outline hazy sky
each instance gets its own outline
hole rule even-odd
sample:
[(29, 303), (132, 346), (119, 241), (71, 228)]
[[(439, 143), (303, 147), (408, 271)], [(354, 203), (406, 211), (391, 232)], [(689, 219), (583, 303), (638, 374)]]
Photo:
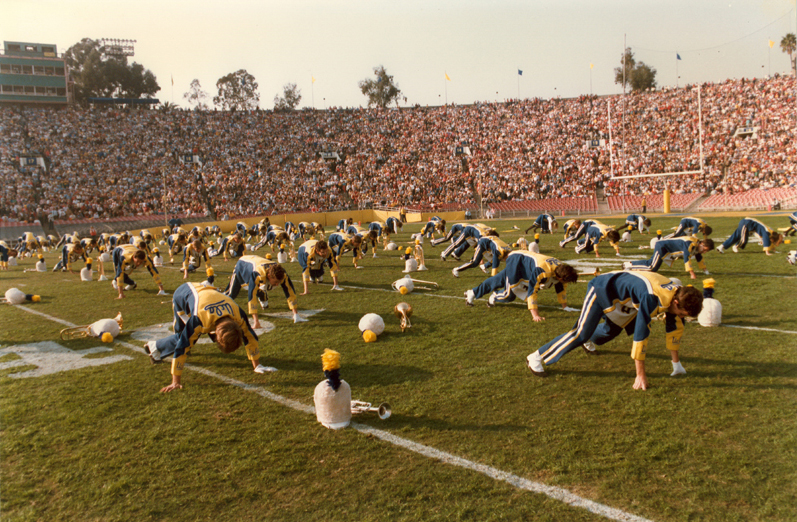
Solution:
[(60, 53), (84, 37), (137, 39), (134, 61), (153, 71), (161, 87), (158, 99), (184, 105), (183, 95), (195, 77), (211, 97), (217, 93), (215, 83), (221, 77), (242, 68), (257, 78), (261, 108), (273, 108), (273, 99), (287, 82), (297, 83), (303, 97), (302, 107), (359, 106), (367, 103), (356, 83), (372, 75), (374, 66), (384, 65), (407, 98), (407, 104), (436, 105), (446, 102), (467, 103), (518, 97), (571, 97), (583, 94), (614, 94), (622, 91), (614, 82), (613, 69), (620, 64), (624, 35), (636, 58), (657, 69), (658, 86), (691, 83), (745, 77), (759, 77), (789, 70), (788, 56), (780, 50), (780, 39), (797, 25), (794, 0), (423, 0), (268, 0), (188, 1), (166, 0), (0, 0), (0, 40), (57, 44)]

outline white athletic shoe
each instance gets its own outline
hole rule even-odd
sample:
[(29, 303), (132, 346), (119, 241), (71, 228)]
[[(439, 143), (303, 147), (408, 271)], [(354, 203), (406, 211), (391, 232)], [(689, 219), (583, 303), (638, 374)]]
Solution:
[(496, 295), (497, 294), (493, 293), (489, 296), (488, 301), (488, 307), (492, 307), (495, 306), (496, 300)]
[(428, 269), (428, 268), (424, 266), (426, 265), (422, 265), (418, 267), (418, 271), (427, 271)]
[(587, 341), (581, 346), (588, 355), (597, 355), (598, 353), (595, 344), (590, 341)]
[(466, 300), (466, 304), (469, 306), (473, 306), (473, 303), (475, 298), (475, 294), (472, 289), (470, 289), (465, 292)]
[(99, 276), (98, 281), (106, 281), (109, 279), (104, 275), (100, 275), (100, 278)]
[(269, 301), (267, 300), (258, 300), (262, 309), (267, 309), (269, 305)]
[(459, 277), (459, 272), (457, 268), (454, 268), (452, 271), (453, 276), (457, 278)]
[(308, 319), (305, 318), (297, 314), (297, 315), (294, 316), (294, 324), (306, 322), (308, 322)]
[(162, 361), (160, 352), (156, 347), (156, 341), (150, 341), (145, 344), (144, 348), (145, 352), (149, 355), (152, 363), (156, 364)]
[(115, 278), (112, 281), (112, 287), (115, 289), (113, 290), (118, 290), (118, 286), (117, 281)]
[(734, 253), (738, 253), (739, 250), (737, 245), (734, 245), (732, 248), (732, 249)]
[(723, 245), (719, 245), (716, 249), (717, 252), (721, 254), (723, 254), (725, 253), (725, 249), (724, 249)]
[(278, 371), (276, 368), (268, 366), (263, 366), (262, 364), (258, 364), (258, 365), (254, 370), (255, 373), (264, 374)]
[(125, 286), (125, 290), (134, 290), (137, 286), (137, 284), (135, 282), (134, 284)]
[(527, 366), (532, 373), (537, 376), (544, 377), (547, 375), (542, 362), (542, 358), (539, 352), (535, 351), (527, 356)]
[(343, 291), (344, 289), (337, 285), (334, 285), (331, 290), (338, 291)]
[(632, 265), (630, 261), (623, 262), (623, 266), (622, 264), (624, 270), (630, 270)]
[(486, 265), (482, 264), (483, 265), (480, 265), (481, 270), (486, 274), (488, 273), (488, 269), (487, 269)]
[(672, 363), (673, 367), (673, 371), (670, 376), (675, 376), (685, 374), (687, 373), (680, 362), (674, 362)]

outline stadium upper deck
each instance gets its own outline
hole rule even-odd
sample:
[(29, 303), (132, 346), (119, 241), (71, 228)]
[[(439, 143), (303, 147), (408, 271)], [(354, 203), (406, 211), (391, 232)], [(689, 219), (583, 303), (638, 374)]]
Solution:
[[(615, 175), (697, 170), (699, 166), (696, 88), (686, 88), (626, 96), (625, 128), (618, 127), (618, 114), (613, 115), (613, 149), (589, 146), (588, 140), (609, 138), (607, 102), (620, 108), (620, 97), (541, 100), (395, 110), (347, 110), (239, 113), (174, 111), (0, 108), (0, 161), (4, 182), (0, 191), (0, 216), (27, 220), (39, 212), (58, 217), (111, 217), (143, 215), (162, 210), (164, 186), (170, 213), (205, 214), (210, 206), (221, 216), (343, 209), (371, 202), (413, 207), (434, 204), (473, 205), (480, 190), (486, 203), (568, 197), (593, 199), (595, 186), (603, 183), (606, 196), (656, 194), (663, 190), (665, 178), (645, 178), (631, 182), (609, 182), (613, 162)], [(706, 174), (666, 178), (674, 194), (716, 194), (722, 188), (725, 169), (728, 192), (795, 186), (795, 85), (793, 77), (778, 77), (766, 80), (734, 80), (702, 86)], [(20, 166), (19, 155), (41, 153), (47, 167)], [(468, 145), (472, 156), (456, 156), (456, 146)], [(337, 153), (341, 160), (322, 160), (323, 153)], [(183, 163), (185, 156), (198, 157), (203, 164)], [(735, 136), (742, 127), (751, 131)]]

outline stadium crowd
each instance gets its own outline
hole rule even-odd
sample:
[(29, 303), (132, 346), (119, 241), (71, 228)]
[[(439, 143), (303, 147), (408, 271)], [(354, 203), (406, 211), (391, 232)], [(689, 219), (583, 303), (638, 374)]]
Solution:
[[(714, 194), (726, 187), (731, 194), (751, 189), (795, 185), (794, 77), (767, 78), (701, 84), (705, 174), (663, 178), (643, 178), (629, 182), (607, 181), (610, 176), (699, 170), (699, 136), (697, 86), (620, 96), (528, 100), (428, 108), (306, 110), (291, 112), (215, 112), (72, 108), (58, 109), (0, 107), (0, 164), (4, 181), (0, 190), (0, 216), (12, 220), (32, 220), (41, 212), (53, 218), (103, 218), (152, 214), (163, 209), (164, 187), (169, 212), (204, 216), (211, 207), (219, 217), (354, 208), (372, 203), (416, 208), (438, 203), (473, 204), (481, 192), (484, 202), (592, 196), (596, 186), (603, 186), (607, 195), (661, 193), (666, 181), (676, 193)], [(42, 153), (47, 166), (20, 166), (19, 156)], [(755, 128), (755, 136), (733, 136), (739, 128)], [(182, 163), (186, 156), (197, 156), (202, 163)], [(612, 151), (608, 148), (611, 117)], [(589, 140), (605, 140), (593, 147)]]

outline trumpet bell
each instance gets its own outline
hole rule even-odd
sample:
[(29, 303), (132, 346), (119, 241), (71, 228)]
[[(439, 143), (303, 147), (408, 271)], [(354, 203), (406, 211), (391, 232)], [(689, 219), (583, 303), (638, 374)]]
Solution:
[(371, 403), (353, 400), (351, 403), (351, 414), (358, 414), (368, 412), (376, 412), (378, 416), (381, 420), (387, 420), (392, 414), (391, 406), (387, 403), (382, 403), (377, 407), (372, 407)]
[(401, 302), (394, 307), (394, 314), (400, 319), (400, 323), (402, 332), (411, 327), (411, 324), (409, 318), (412, 316), (413, 310), (412, 306), (405, 302)]

